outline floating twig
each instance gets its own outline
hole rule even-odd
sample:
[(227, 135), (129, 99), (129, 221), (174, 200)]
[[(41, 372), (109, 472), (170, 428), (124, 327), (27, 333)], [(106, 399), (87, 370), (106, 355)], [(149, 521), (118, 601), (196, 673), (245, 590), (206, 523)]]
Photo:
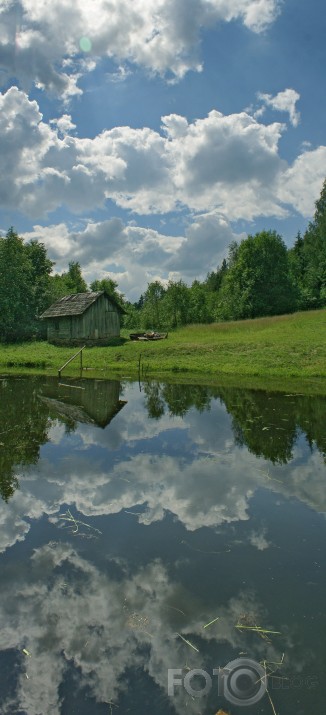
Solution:
[(191, 549), (197, 552), (205, 554), (219, 554), (231, 552), (231, 549), (229, 548), (222, 551), (205, 551), (194, 547), (186, 541), (182, 539), (181, 543), (186, 545)]
[(265, 475), (267, 479), (278, 482), (283, 484), (283, 481), (275, 478), (276, 477), (271, 477), (268, 471), (267, 472), (263, 470), (258, 470), (264, 477)]
[(176, 633), (181, 639), (193, 649), (199, 653), (199, 651), (190, 641), (183, 637), (180, 633)]
[(175, 610), (176, 611), (185, 616), (186, 615), (181, 609), (168, 605), (167, 605), (164, 607)]
[(71, 513), (69, 509), (68, 509), (66, 513), (66, 514), (61, 515), (57, 518), (64, 521), (71, 522), (71, 526), (66, 527), (68, 528), (72, 528), (72, 533), (76, 534), (77, 533), (79, 532), (79, 526), (83, 526), (96, 532), (100, 534), (102, 534), (102, 532), (98, 529), (80, 520), (76, 519), (75, 518)]
[(211, 621), (203, 626), (204, 629), (207, 628), (218, 620), (219, 620), (219, 617), (217, 617)]
[(254, 631), (259, 633), (263, 633), (268, 634), (266, 633), (273, 634), (281, 634), (281, 632), (265, 629), (261, 628), (257, 626), (247, 626), (239, 624), (237, 624), (235, 628), (249, 630)]
[(267, 688), (266, 692), (268, 696), (272, 709), (273, 713), (273, 715), (277, 715), (272, 699), (268, 690)]

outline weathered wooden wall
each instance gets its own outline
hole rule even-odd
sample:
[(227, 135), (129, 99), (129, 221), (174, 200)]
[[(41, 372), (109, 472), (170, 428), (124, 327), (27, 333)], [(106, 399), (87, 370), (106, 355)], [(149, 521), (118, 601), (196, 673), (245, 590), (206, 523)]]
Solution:
[(77, 345), (83, 342), (87, 344), (105, 344), (112, 338), (120, 335), (120, 319), (118, 311), (105, 295), (101, 295), (81, 316), (68, 316), (48, 319), (48, 341), (63, 344), (73, 344)]
[(103, 339), (118, 336), (120, 335), (120, 325), (119, 314), (116, 308), (105, 295), (101, 295), (96, 302), (92, 304), (88, 310), (82, 315), (83, 323), (82, 331), (84, 337), (94, 340), (98, 339)]

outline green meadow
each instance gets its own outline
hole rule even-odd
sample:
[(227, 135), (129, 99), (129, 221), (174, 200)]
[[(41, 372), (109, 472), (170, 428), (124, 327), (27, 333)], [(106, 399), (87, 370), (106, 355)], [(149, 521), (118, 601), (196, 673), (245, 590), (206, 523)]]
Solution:
[[(129, 340), (129, 331), (121, 330), (121, 339), (115, 340), (110, 346), (87, 348), (83, 351), (83, 376), (110, 376), (148, 379), (149, 377), (210, 383), (231, 382), (235, 384), (260, 386), (272, 383), (288, 387), (289, 381), (297, 391), (303, 384), (313, 386), (313, 391), (326, 392), (326, 361), (326, 309), (269, 318), (204, 325), (192, 325), (170, 332), (167, 339), (154, 342), (133, 342)], [(0, 345), (0, 372), (27, 371), (56, 374), (59, 369), (79, 348), (54, 346), (44, 342), (30, 342), (25, 344)], [(79, 357), (63, 370), (63, 375), (79, 375)]]

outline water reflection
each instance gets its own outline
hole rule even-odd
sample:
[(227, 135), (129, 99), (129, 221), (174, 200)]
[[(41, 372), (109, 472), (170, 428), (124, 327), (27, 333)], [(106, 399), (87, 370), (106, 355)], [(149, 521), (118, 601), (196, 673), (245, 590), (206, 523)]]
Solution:
[[(68, 543), (52, 543), (35, 550), (28, 568), (20, 567), (19, 577), (11, 571), (5, 573), (6, 584), (1, 596), (2, 624), (4, 628), (4, 643), (7, 650), (23, 646), (30, 656), (20, 653), (16, 660), (16, 693), (10, 704), (32, 715), (39, 713), (60, 713), (63, 698), (66, 712), (69, 699), (79, 706), (78, 712), (83, 712), (83, 697), (87, 700), (89, 712), (106, 712), (95, 707), (98, 703), (116, 706), (123, 701), (133, 703), (133, 712), (140, 713), (155, 711), (161, 713), (201, 713), (203, 705), (187, 697), (179, 687), (172, 702), (165, 694), (168, 668), (183, 668), (186, 675), (188, 668), (206, 668), (210, 673), (217, 664), (224, 665), (232, 652), (242, 652), (250, 645), (250, 655), (258, 661), (265, 659), (275, 662), (280, 660), (281, 649), (285, 650), (295, 674), (308, 665), (310, 656), (293, 643), (294, 624), (281, 621), (282, 635), (273, 642), (256, 636), (247, 638), (235, 626), (246, 618), (268, 626), (270, 616), (257, 595), (244, 587), (230, 598), (224, 600), (224, 588), (214, 599), (210, 593), (193, 595), (181, 582), (190, 569), (184, 563), (179, 578), (162, 561), (154, 561), (130, 572), (127, 562), (121, 559), (111, 564), (109, 555), (106, 568), (100, 569), (90, 561), (89, 554), (79, 553)], [(216, 687), (205, 704), (205, 712), (211, 712), (219, 698)], [(210, 630), (202, 627), (217, 614), (220, 620)], [(198, 573), (198, 564), (194, 564), (194, 574)], [(195, 647), (189, 647), (181, 635)], [(4, 712), (8, 701), (3, 701)]]
[(49, 429), (55, 420), (64, 425), (67, 433), (76, 430), (78, 423), (89, 423), (105, 428), (126, 403), (120, 400), (120, 383), (116, 381), (80, 380), (69, 381), (65, 384), (58, 383), (56, 379), (40, 379), (35, 377), (25, 378), (0, 378), (0, 493), (4, 501), (8, 501), (18, 486), (17, 467), (36, 465), (39, 459), (40, 447), (48, 441)]
[[(321, 665), (324, 653), (320, 633), (324, 625), (323, 568), (325, 527), (325, 441), (321, 426), (325, 421), (326, 399), (237, 390), (147, 383), (140, 394), (138, 386), (90, 380), (73, 383), (77, 389), (31, 378), (2, 382), (1, 421), (5, 502), (0, 506), (1, 549), (0, 627), (2, 632), (0, 709), (4, 715), (131, 712), (138, 715), (148, 711), (166, 715), (184, 713), (212, 715), (222, 708), (233, 715), (243, 715), (243, 707), (231, 706), (219, 695), (216, 683), (205, 699), (192, 699), (179, 687), (173, 699), (167, 696), (167, 669), (203, 668), (209, 672), (244, 653), (257, 661), (284, 662), (278, 677), (301, 677), (301, 686), (271, 690), (277, 712), (292, 715), (322, 712), (323, 699)], [(280, 633), (266, 636), (236, 628), (240, 625), (257, 625)], [(272, 709), (267, 697), (251, 710), (251, 715), (267, 715)], [(315, 688), (302, 685), (304, 677), (315, 676)], [(18, 439), (24, 434), (24, 450)], [(15, 492), (14, 476), (20, 483)], [(218, 618), (209, 628), (203, 626)]]
[(48, 406), (50, 415), (54, 415), (59, 418), (65, 418), (71, 430), (75, 430), (79, 422), (93, 424), (103, 428), (107, 427), (115, 416), (127, 402), (119, 399), (121, 389), (120, 382), (111, 380), (71, 380), (65, 383), (54, 381), (48, 381), (42, 387), (41, 401)]
[(40, 388), (39, 381), (33, 378), (26, 380), (0, 378), (0, 492), (2, 497), (6, 502), (11, 497), (18, 486), (18, 482), (16, 474), (16, 465), (36, 465), (39, 457), (39, 447), (47, 441), (48, 417), (48, 410), (40, 404), (38, 397)]
[(275, 393), (270, 394), (263, 390), (255, 390), (232, 388), (209, 388), (202, 386), (177, 385), (161, 384), (154, 382), (145, 384), (146, 405), (149, 417), (158, 419), (168, 411), (172, 415), (184, 416), (191, 407), (195, 407), (199, 412), (209, 409), (212, 399), (219, 399), (225, 406), (232, 419), (232, 427), (236, 444), (246, 446), (255, 456), (262, 456), (274, 463), (286, 464), (293, 457), (293, 449), (299, 433), (304, 434), (311, 449), (315, 443), (326, 461), (326, 433), (324, 427), (326, 423), (326, 401), (325, 397)]
[[(316, 446), (326, 461), (326, 433), (323, 426), (326, 422), (326, 401), (324, 397), (285, 394), (232, 388), (219, 388), (146, 382), (144, 388), (144, 402), (149, 418), (159, 422), (164, 415), (183, 417), (194, 407), (198, 413), (208, 412), (213, 401), (217, 400), (224, 405), (232, 420), (233, 439), (236, 445), (246, 447), (252, 453), (267, 460), (273, 464), (286, 464), (293, 459), (294, 449), (299, 437), (303, 435), (311, 451)], [(0, 489), (2, 498), (7, 501), (18, 486), (15, 465), (35, 465), (39, 457), (39, 448), (48, 441), (48, 430), (55, 420), (65, 425), (67, 432), (74, 432), (81, 423), (91, 424), (106, 428), (126, 403), (120, 396), (121, 387), (119, 381), (95, 380), (78, 380), (62, 383), (50, 378), (44, 381), (32, 377), (27, 380), (1, 378), (0, 423), (3, 427), (0, 432), (0, 466), (1, 470)]]
[(148, 381), (144, 386), (145, 402), (149, 418), (158, 419), (168, 411), (171, 415), (184, 417), (191, 407), (195, 407), (200, 413), (205, 410), (209, 410), (212, 399), (219, 396), (219, 390), (199, 385), (183, 385), (153, 382)]

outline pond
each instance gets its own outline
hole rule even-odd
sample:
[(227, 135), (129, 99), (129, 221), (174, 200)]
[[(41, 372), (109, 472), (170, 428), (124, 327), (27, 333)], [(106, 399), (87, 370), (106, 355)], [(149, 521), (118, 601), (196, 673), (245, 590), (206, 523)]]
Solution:
[(4, 715), (115, 715), (154, 713), (165, 715), (230, 713), (234, 715), (321, 715), (324, 711), (325, 616), (326, 398), (231, 388), (192, 386), (147, 382), (143, 384), (92, 379), (82, 380), (3, 376), (0, 380), (0, 460), (1, 586), (0, 712)]

